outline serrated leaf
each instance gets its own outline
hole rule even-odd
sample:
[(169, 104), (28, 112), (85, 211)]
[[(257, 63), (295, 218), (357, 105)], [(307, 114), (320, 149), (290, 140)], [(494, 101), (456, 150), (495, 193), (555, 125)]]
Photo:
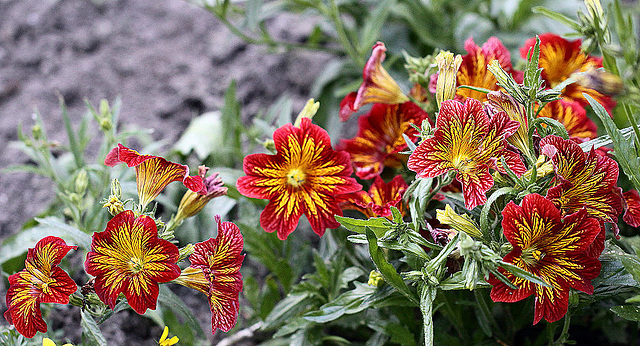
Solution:
[(377, 238), (374, 232), (367, 227), (366, 230), (367, 239), (369, 244), (369, 251), (373, 261), (387, 283), (391, 285), (413, 303), (419, 306), (419, 301), (415, 295), (408, 287), (400, 275), (396, 270), (385, 258), (385, 254), (379, 247), (377, 243)]
[(106, 346), (107, 342), (97, 324), (91, 315), (85, 311), (81, 310), (81, 326), (83, 331), (83, 335), (87, 340), (87, 345), (93, 345)]

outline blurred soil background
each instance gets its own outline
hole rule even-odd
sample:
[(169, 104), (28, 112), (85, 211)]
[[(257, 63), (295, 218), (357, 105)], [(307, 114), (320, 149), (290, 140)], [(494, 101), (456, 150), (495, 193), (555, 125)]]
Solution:
[[(248, 45), (234, 36), (208, 12), (181, 0), (0, 0), (0, 168), (29, 163), (29, 158), (8, 145), (17, 139), (17, 126), (22, 123), (25, 132), (29, 132), (33, 123), (33, 113), (36, 108), (44, 120), (49, 138), (66, 144), (66, 138), (58, 96), (64, 97), (72, 121), (78, 121), (86, 114), (85, 98), (97, 108), (101, 99), (115, 100), (119, 95), (122, 99), (121, 124), (153, 129), (153, 139), (174, 143), (194, 117), (204, 112), (218, 109), (222, 106), (224, 93), (230, 82), (236, 79), (245, 122), (286, 92), (294, 99), (294, 110), (300, 110), (309, 96), (310, 86), (330, 59), (329, 55), (317, 52), (297, 51), (284, 54), (269, 52), (263, 47)], [(0, 241), (17, 232), (26, 221), (43, 211), (54, 196), (49, 179), (26, 173), (0, 173)], [(153, 344), (153, 339), (158, 339), (162, 331), (149, 320), (130, 312), (118, 313), (101, 327), (110, 345), (126, 345)], [(285, 14), (271, 21), (268, 28), (274, 37), (289, 41), (304, 41), (315, 23)], [(49, 329), (59, 329), (64, 326), (65, 336), (77, 339), (81, 333), (78, 308), (68, 307), (69, 313), (62, 309)], [(206, 333), (210, 331), (210, 315), (205, 297), (194, 292), (185, 298), (188, 305), (200, 308), (196, 313)], [(6, 308), (2, 300), (0, 307), (1, 313)], [(0, 287), (3, 298), (7, 288)], [(218, 332), (214, 342), (222, 336)]]

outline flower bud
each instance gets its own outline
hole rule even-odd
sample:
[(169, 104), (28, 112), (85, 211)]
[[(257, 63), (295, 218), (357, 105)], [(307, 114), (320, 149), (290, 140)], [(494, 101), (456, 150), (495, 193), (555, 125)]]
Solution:
[(449, 225), (455, 230), (463, 232), (472, 237), (477, 238), (482, 238), (482, 233), (480, 230), (470, 218), (468, 215), (459, 215), (447, 204), (444, 210), (436, 210), (436, 219), (443, 224)]
[(75, 191), (82, 197), (85, 193), (89, 183), (89, 178), (87, 173), (85, 169), (81, 169), (78, 173), (75, 179)]
[(320, 104), (319, 102), (315, 102), (313, 98), (312, 98), (307, 101), (307, 102), (296, 118), (294, 125), (295, 127), (299, 127), (301, 122), (302, 118), (307, 118), (312, 119), (318, 111)]
[(595, 90), (607, 96), (616, 96), (624, 91), (625, 87), (621, 78), (614, 74), (608, 72), (603, 69), (598, 69), (592, 68), (584, 72), (578, 73), (571, 77), (576, 78), (578, 84), (586, 88)]
[(193, 216), (200, 212), (211, 199), (227, 194), (227, 189), (224, 185), (222, 178), (218, 177), (218, 173), (213, 173), (211, 176), (204, 178), (209, 168), (205, 166), (199, 166), (199, 176), (202, 178), (204, 185), (203, 189), (197, 193), (191, 190), (187, 190), (180, 202), (175, 218), (178, 224), (182, 222), (185, 219)]
[(383, 276), (378, 272), (374, 270), (372, 270), (369, 275), (368, 283), (367, 284), (371, 286), (377, 287), (381, 287), (384, 283), (385, 282)]
[(446, 100), (450, 100), (454, 98), (456, 92), (457, 78), (457, 73), (462, 61), (461, 55), (454, 55), (453, 53), (446, 51), (441, 51), (435, 58), (439, 71), (436, 87), (436, 99), (438, 107)]

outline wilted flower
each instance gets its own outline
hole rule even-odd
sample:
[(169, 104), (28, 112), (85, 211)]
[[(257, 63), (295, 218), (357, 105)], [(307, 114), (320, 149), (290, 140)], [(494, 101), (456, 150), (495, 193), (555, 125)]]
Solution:
[(482, 105), (479, 101), (469, 98), (463, 103), (452, 100), (444, 101), (437, 119), (434, 136), (421, 142), (408, 159), (408, 168), (416, 172), (418, 177), (435, 177), (446, 173), (452, 170), (457, 172), (457, 179), (462, 185), (466, 209), (472, 209), (478, 205), (485, 203), (487, 199), (485, 194), (493, 185), (493, 178), (489, 172), (489, 168), (500, 169), (496, 161), (503, 157), (512, 170), (517, 174), (523, 174), (526, 170), (518, 154), (506, 149), (506, 138), (515, 133), (519, 125), (516, 121), (509, 120), (508, 116), (503, 112), (498, 112), (490, 119), (483, 109)]
[(105, 165), (112, 167), (120, 163), (126, 163), (128, 167), (135, 167), (137, 188), (139, 197), (139, 202), (143, 210), (151, 201), (155, 199), (168, 184), (174, 181), (182, 181), (185, 186), (195, 192), (199, 192), (204, 188), (201, 176), (189, 176), (189, 170), (188, 166), (171, 162), (161, 157), (146, 155), (141, 155), (136, 151), (123, 146), (122, 144), (118, 144), (118, 146), (112, 149), (105, 158)]
[(401, 213), (404, 213), (404, 208), (402, 202), (402, 197), (408, 186), (402, 176), (398, 175), (388, 183), (385, 183), (383, 179), (376, 175), (373, 183), (370, 188), (369, 192), (361, 191), (337, 196), (340, 206), (344, 210), (357, 210), (361, 212), (369, 218), (376, 217), (392, 217), (391, 207), (397, 207)]
[(179, 222), (184, 219), (191, 217), (199, 213), (211, 199), (221, 196), (226, 195), (228, 189), (223, 186), (222, 178), (218, 177), (218, 173), (214, 173), (208, 177), (205, 176), (209, 168), (205, 166), (200, 166), (198, 171), (203, 183), (202, 191), (196, 192), (189, 190), (184, 194), (180, 202), (175, 218)]
[(623, 194), (625, 202), (626, 202), (627, 208), (623, 217), (623, 221), (633, 227), (640, 227), (640, 196), (637, 190), (630, 190)]
[(244, 158), (243, 166), (246, 176), (240, 177), (237, 182), (238, 191), (245, 196), (252, 198), (262, 198), (270, 200), (260, 218), (261, 226), (268, 232), (276, 231), (279, 239), (284, 240), (295, 229), (302, 214), (306, 215), (315, 233), (322, 236), (327, 228), (337, 228), (340, 224), (335, 220), (334, 215), (343, 215), (335, 199), (336, 195), (353, 192), (362, 188), (351, 176), (352, 170), (348, 152), (332, 150), (330, 139), (326, 131), (314, 124), (307, 118), (303, 118), (299, 128), (288, 124), (274, 131), (274, 140), (277, 151), (276, 155), (260, 154), (252, 154)]
[(105, 231), (93, 233), (91, 250), (87, 255), (85, 263), (85, 269), (88, 274), (95, 276), (94, 289), (100, 300), (113, 309), (119, 294), (123, 293), (132, 309), (140, 314), (144, 314), (147, 309), (155, 310), (159, 291), (158, 283), (168, 282), (180, 276), (180, 269), (176, 263), (179, 257), (178, 247), (168, 241), (158, 238), (158, 234), (155, 221), (151, 218), (143, 215), (136, 218), (133, 211), (127, 210), (113, 217), (108, 223)]
[(597, 128), (595, 123), (587, 117), (586, 110), (577, 102), (563, 99), (561, 100), (553, 101), (545, 106), (538, 115), (538, 117), (547, 117), (558, 121), (565, 127), (570, 137), (574, 137), (590, 139), (597, 137)]
[[(546, 83), (546, 87), (553, 88), (570, 77), (575, 73), (588, 71), (592, 69), (602, 67), (602, 59), (585, 54), (581, 50), (581, 40), (569, 41), (555, 34), (549, 33), (539, 35), (540, 43), (540, 52), (539, 67), (543, 68), (541, 77)], [(567, 85), (562, 92), (562, 98), (576, 101), (583, 106), (587, 106), (588, 102), (581, 94), (586, 93), (598, 101), (609, 111), (615, 106), (615, 102), (609, 97), (596, 90), (581, 85), (577, 83)], [(536, 38), (531, 38), (526, 41), (524, 47), (521, 48), (521, 56), (525, 58), (536, 42)]]
[(399, 153), (407, 149), (407, 145), (403, 133), (412, 139), (418, 132), (410, 125), (413, 124), (419, 126), (429, 115), (411, 101), (400, 105), (374, 104), (370, 112), (358, 119), (359, 127), (357, 136), (351, 139), (342, 139), (337, 149), (344, 150), (349, 153), (357, 176), (362, 179), (370, 179), (380, 174), (385, 167), (401, 168), (407, 156)]
[(373, 103), (396, 104), (401, 104), (410, 100), (402, 91), (396, 82), (382, 66), (382, 62), (385, 58), (386, 46), (381, 42), (377, 42), (373, 47), (372, 55), (367, 62), (363, 70), (363, 82), (357, 92), (347, 95), (340, 105), (340, 117), (342, 121), (346, 121), (352, 113), (357, 111), (364, 105)]
[(32, 338), (37, 331), (46, 332), (47, 326), (41, 315), (40, 303), (51, 303), (68, 304), (70, 295), (77, 291), (77, 286), (68, 274), (58, 266), (65, 255), (72, 249), (77, 249), (77, 246), (68, 246), (63, 239), (53, 236), (49, 236), (38, 241), (34, 248), (29, 248), (25, 262), (25, 269), (9, 276), (9, 286), (6, 296), (7, 311), (3, 315), (10, 324), (13, 324), (18, 332), (28, 338)]
[(218, 236), (194, 245), (194, 252), (189, 258), (191, 265), (182, 271), (182, 273), (174, 282), (197, 290), (207, 295), (212, 315), (212, 333), (218, 328), (226, 332), (233, 328), (236, 323), (239, 307), (239, 297), (243, 284), (240, 269), (245, 255), (241, 254), (243, 246), (243, 238), (238, 227), (230, 222), (221, 222), (220, 216), (216, 216), (216, 221), (218, 225)]
[[(509, 74), (513, 75), (516, 81), (522, 81), (522, 72), (513, 69), (509, 52), (497, 37), (490, 37), (486, 43), (481, 47), (477, 46), (471, 37), (465, 43), (465, 49), (468, 54), (462, 57), (462, 63), (458, 71), (457, 78), (458, 85), (467, 85), (495, 91), (499, 90), (499, 86), (496, 85), (497, 81), (494, 75), (487, 69), (487, 65), (491, 63), (493, 60), (497, 60), (502, 68)], [(482, 101), (487, 99), (486, 94), (481, 92), (463, 88), (457, 90), (456, 95), (462, 98), (473, 98)]]
[(608, 72), (601, 68), (592, 68), (587, 69), (585, 72), (574, 75), (578, 84), (588, 89), (592, 89), (606, 96), (614, 96), (624, 92), (625, 87), (621, 78), (614, 74)]
[(549, 322), (557, 321), (567, 313), (569, 290), (571, 288), (593, 295), (593, 287), (590, 282), (600, 274), (601, 265), (598, 260), (587, 253), (587, 249), (594, 241), (600, 230), (599, 221), (589, 216), (584, 208), (561, 219), (561, 213), (550, 201), (538, 194), (530, 194), (525, 196), (521, 207), (510, 201), (502, 212), (503, 218), (502, 225), (505, 237), (514, 248), (503, 260), (539, 277), (551, 287), (546, 287), (517, 277), (501, 268), (499, 270), (519, 289), (513, 289), (492, 275), (488, 281), (493, 286), (490, 296), (494, 302), (517, 302), (533, 294), (535, 298), (534, 324), (538, 323), (543, 317)]

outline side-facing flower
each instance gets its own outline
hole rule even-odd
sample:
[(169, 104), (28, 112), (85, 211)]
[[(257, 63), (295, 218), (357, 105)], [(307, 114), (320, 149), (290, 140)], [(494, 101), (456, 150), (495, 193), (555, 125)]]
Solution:
[(520, 175), (525, 172), (526, 168), (517, 154), (506, 149), (506, 138), (515, 133), (519, 125), (516, 121), (511, 121), (504, 112), (498, 112), (490, 119), (479, 101), (469, 98), (463, 103), (453, 100), (443, 101), (436, 123), (436, 129), (433, 136), (421, 142), (410, 156), (408, 162), (408, 168), (416, 172), (418, 177), (435, 177), (453, 170), (457, 172), (457, 180), (461, 183), (466, 209), (472, 209), (476, 206), (484, 203), (487, 199), (485, 194), (493, 185), (493, 178), (489, 172), (490, 168), (499, 169), (497, 162), (503, 156), (507, 163), (514, 172)]
[(600, 274), (601, 264), (597, 259), (587, 254), (587, 250), (600, 231), (599, 221), (590, 217), (584, 208), (561, 219), (561, 213), (550, 201), (538, 194), (530, 194), (525, 196), (521, 207), (510, 201), (502, 212), (503, 218), (502, 225), (505, 237), (513, 247), (503, 260), (543, 279), (550, 287), (546, 287), (518, 277), (502, 269), (499, 270), (519, 289), (513, 289), (492, 275), (488, 281), (493, 286), (490, 295), (494, 302), (514, 302), (519, 301), (533, 294), (535, 298), (534, 324), (538, 323), (543, 317), (549, 322), (557, 321), (567, 313), (569, 290), (572, 288), (590, 294), (594, 293), (591, 280)]
[(88, 274), (95, 276), (94, 288), (100, 300), (113, 309), (119, 294), (123, 293), (132, 309), (140, 314), (144, 314), (147, 309), (155, 310), (159, 291), (158, 283), (168, 282), (180, 276), (180, 269), (176, 263), (179, 257), (178, 247), (166, 240), (158, 238), (156, 223), (152, 218), (143, 215), (136, 217), (133, 211), (127, 210), (113, 217), (108, 223), (105, 231), (93, 233), (91, 250), (87, 255), (85, 263), (85, 269)]
[(383, 179), (378, 176), (376, 176), (368, 192), (362, 191), (338, 196), (337, 198), (343, 210), (357, 210), (361, 212), (369, 218), (376, 217), (390, 217), (392, 214), (391, 207), (397, 207), (400, 212), (404, 214), (404, 207), (402, 203), (402, 198), (404, 191), (409, 187), (401, 175), (399, 175), (386, 184)]
[(553, 101), (545, 106), (538, 115), (538, 117), (547, 117), (556, 120), (564, 125), (570, 137), (575, 137), (585, 139), (591, 139), (597, 137), (597, 128), (595, 123), (587, 116), (586, 111), (578, 102), (569, 100), (561, 100)]
[(352, 113), (357, 111), (364, 105), (373, 103), (396, 104), (401, 104), (410, 100), (402, 91), (396, 82), (382, 66), (382, 62), (385, 58), (386, 46), (381, 42), (377, 42), (373, 47), (372, 55), (367, 62), (363, 70), (363, 81), (357, 93), (347, 95), (340, 106), (340, 117), (342, 121), (346, 121)]
[(186, 191), (181, 200), (175, 218), (179, 222), (184, 219), (191, 217), (199, 213), (211, 199), (222, 196), (227, 194), (227, 188), (223, 186), (222, 178), (218, 177), (218, 173), (214, 173), (208, 177), (204, 177), (210, 168), (203, 166), (199, 166), (198, 174), (202, 179), (203, 183), (203, 187), (201, 191), (195, 192), (191, 190)]
[[(462, 57), (462, 63), (458, 71), (457, 78), (457, 85), (467, 85), (496, 91), (499, 90), (495, 76), (486, 68), (493, 60), (498, 60), (501, 67), (508, 73), (514, 76), (517, 81), (521, 80), (522, 73), (513, 69), (509, 52), (497, 37), (492, 37), (480, 47), (476, 45), (472, 38), (467, 39), (464, 46), (467, 54)], [(473, 98), (482, 101), (486, 101), (486, 94), (481, 92), (468, 89), (461, 88), (457, 90), (456, 95), (462, 99)]]
[(418, 133), (410, 124), (420, 125), (424, 119), (428, 119), (428, 114), (411, 101), (400, 105), (374, 104), (370, 112), (358, 119), (359, 127), (357, 136), (351, 139), (341, 139), (338, 149), (349, 153), (357, 176), (362, 179), (370, 179), (380, 174), (385, 167), (401, 167), (407, 156), (399, 153), (407, 149), (407, 144), (402, 134), (406, 134), (410, 139)]
[(220, 216), (216, 216), (216, 221), (218, 225), (218, 236), (194, 245), (194, 251), (189, 258), (191, 265), (182, 271), (182, 273), (174, 282), (197, 290), (207, 295), (212, 315), (212, 333), (218, 328), (226, 332), (233, 328), (236, 323), (239, 309), (239, 297), (243, 284), (240, 269), (245, 255), (241, 254), (243, 246), (243, 238), (238, 227), (230, 222), (221, 222)]
[(488, 93), (487, 92), (488, 104), (488, 111), (502, 111), (506, 113), (512, 121), (517, 121), (520, 125), (515, 133), (515, 134), (507, 138), (508, 142), (513, 145), (524, 153), (530, 153), (529, 143), (528, 124), (526, 112), (524, 106), (520, 104), (510, 95), (502, 91), (493, 91)]
[(47, 326), (41, 314), (40, 303), (51, 303), (68, 304), (70, 295), (77, 290), (77, 286), (67, 273), (58, 266), (65, 255), (72, 249), (77, 249), (77, 246), (68, 246), (63, 239), (53, 236), (48, 236), (37, 242), (34, 248), (29, 248), (25, 262), (25, 269), (9, 276), (9, 286), (6, 296), (6, 304), (8, 309), (4, 314), (5, 319), (11, 324), (13, 324), (18, 332), (28, 338), (32, 338), (37, 331), (46, 332)]
[(322, 237), (327, 228), (336, 228), (340, 224), (335, 220), (334, 215), (343, 215), (334, 196), (360, 190), (362, 186), (350, 177), (352, 170), (348, 152), (332, 150), (329, 134), (320, 127), (311, 123), (311, 119), (303, 118), (299, 128), (287, 124), (273, 132), (277, 154), (252, 154), (244, 158), (243, 166), (246, 176), (240, 177), (237, 182), (238, 191), (245, 196), (252, 198), (261, 198), (270, 200), (260, 218), (261, 226), (268, 232), (276, 231), (279, 239), (284, 240), (295, 229), (302, 214), (306, 215), (314, 232)]
[(629, 225), (633, 227), (640, 227), (640, 196), (637, 190), (630, 190), (623, 194), (627, 207), (627, 208), (623, 217), (623, 221)]
[(204, 188), (201, 176), (189, 176), (189, 170), (188, 166), (171, 162), (161, 157), (149, 155), (141, 155), (136, 151), (128, 148), (119, 143), (118, 146), (114, 148), (109, 152), (104, 161), (105, 165), (112, 167), (120, 163), (126, 163), (128, 167), (135, 167), (137, 188), (139, 197), (139, 202), (143, 209), (148, 205), (148, 203), (155, 199), (168, 184), (174, 181), (182, 181), (185, 186), (195, 192), (199, 192)]
[(621, 188), (616, 186), (619, 172), (618, 165), (615, 160), (605, 156), (597, 155), (593, 149), (587, 154), (575, 142), (555, 136), (546, 136), (540, 143), (541, 152), (552, 160), (558, 180), (558, 184), (547, 191), (546, 197), (550, 200), (562, 211), (563, 215), (573, 213), (585, 207), (589, 215), (602, 221), (616, 224), (618, 216), (622, 213), (624, 204)]
[[(539, 35), (540, 43), (540, 53), (539, 66), (543, 68), (541, 77), (547, 83), (546, 88), (553, 88), (570, 77), (575, 73), (589, 71), (593, 69), (602, 67), (602, 58), (593, 57), (582, 52), (581, 47), (582, 43), (580, 39), (573, 41), (567, 40), (555, 34), (549, 33)], [(577, 101), (583, 106), (590, 105), (581, 93), (587, 93), (603, 105), (609, 112), (615, 106), (615, 102), (609, 97), (596, 90), (584, 86), (579, 83), (572, 83), (564, 88), (562, 92), (562, 98)], [(522, 58), (526, 58), (529, 51), (535, 46), (536, 38), (529, 38), (520, 50)]]

